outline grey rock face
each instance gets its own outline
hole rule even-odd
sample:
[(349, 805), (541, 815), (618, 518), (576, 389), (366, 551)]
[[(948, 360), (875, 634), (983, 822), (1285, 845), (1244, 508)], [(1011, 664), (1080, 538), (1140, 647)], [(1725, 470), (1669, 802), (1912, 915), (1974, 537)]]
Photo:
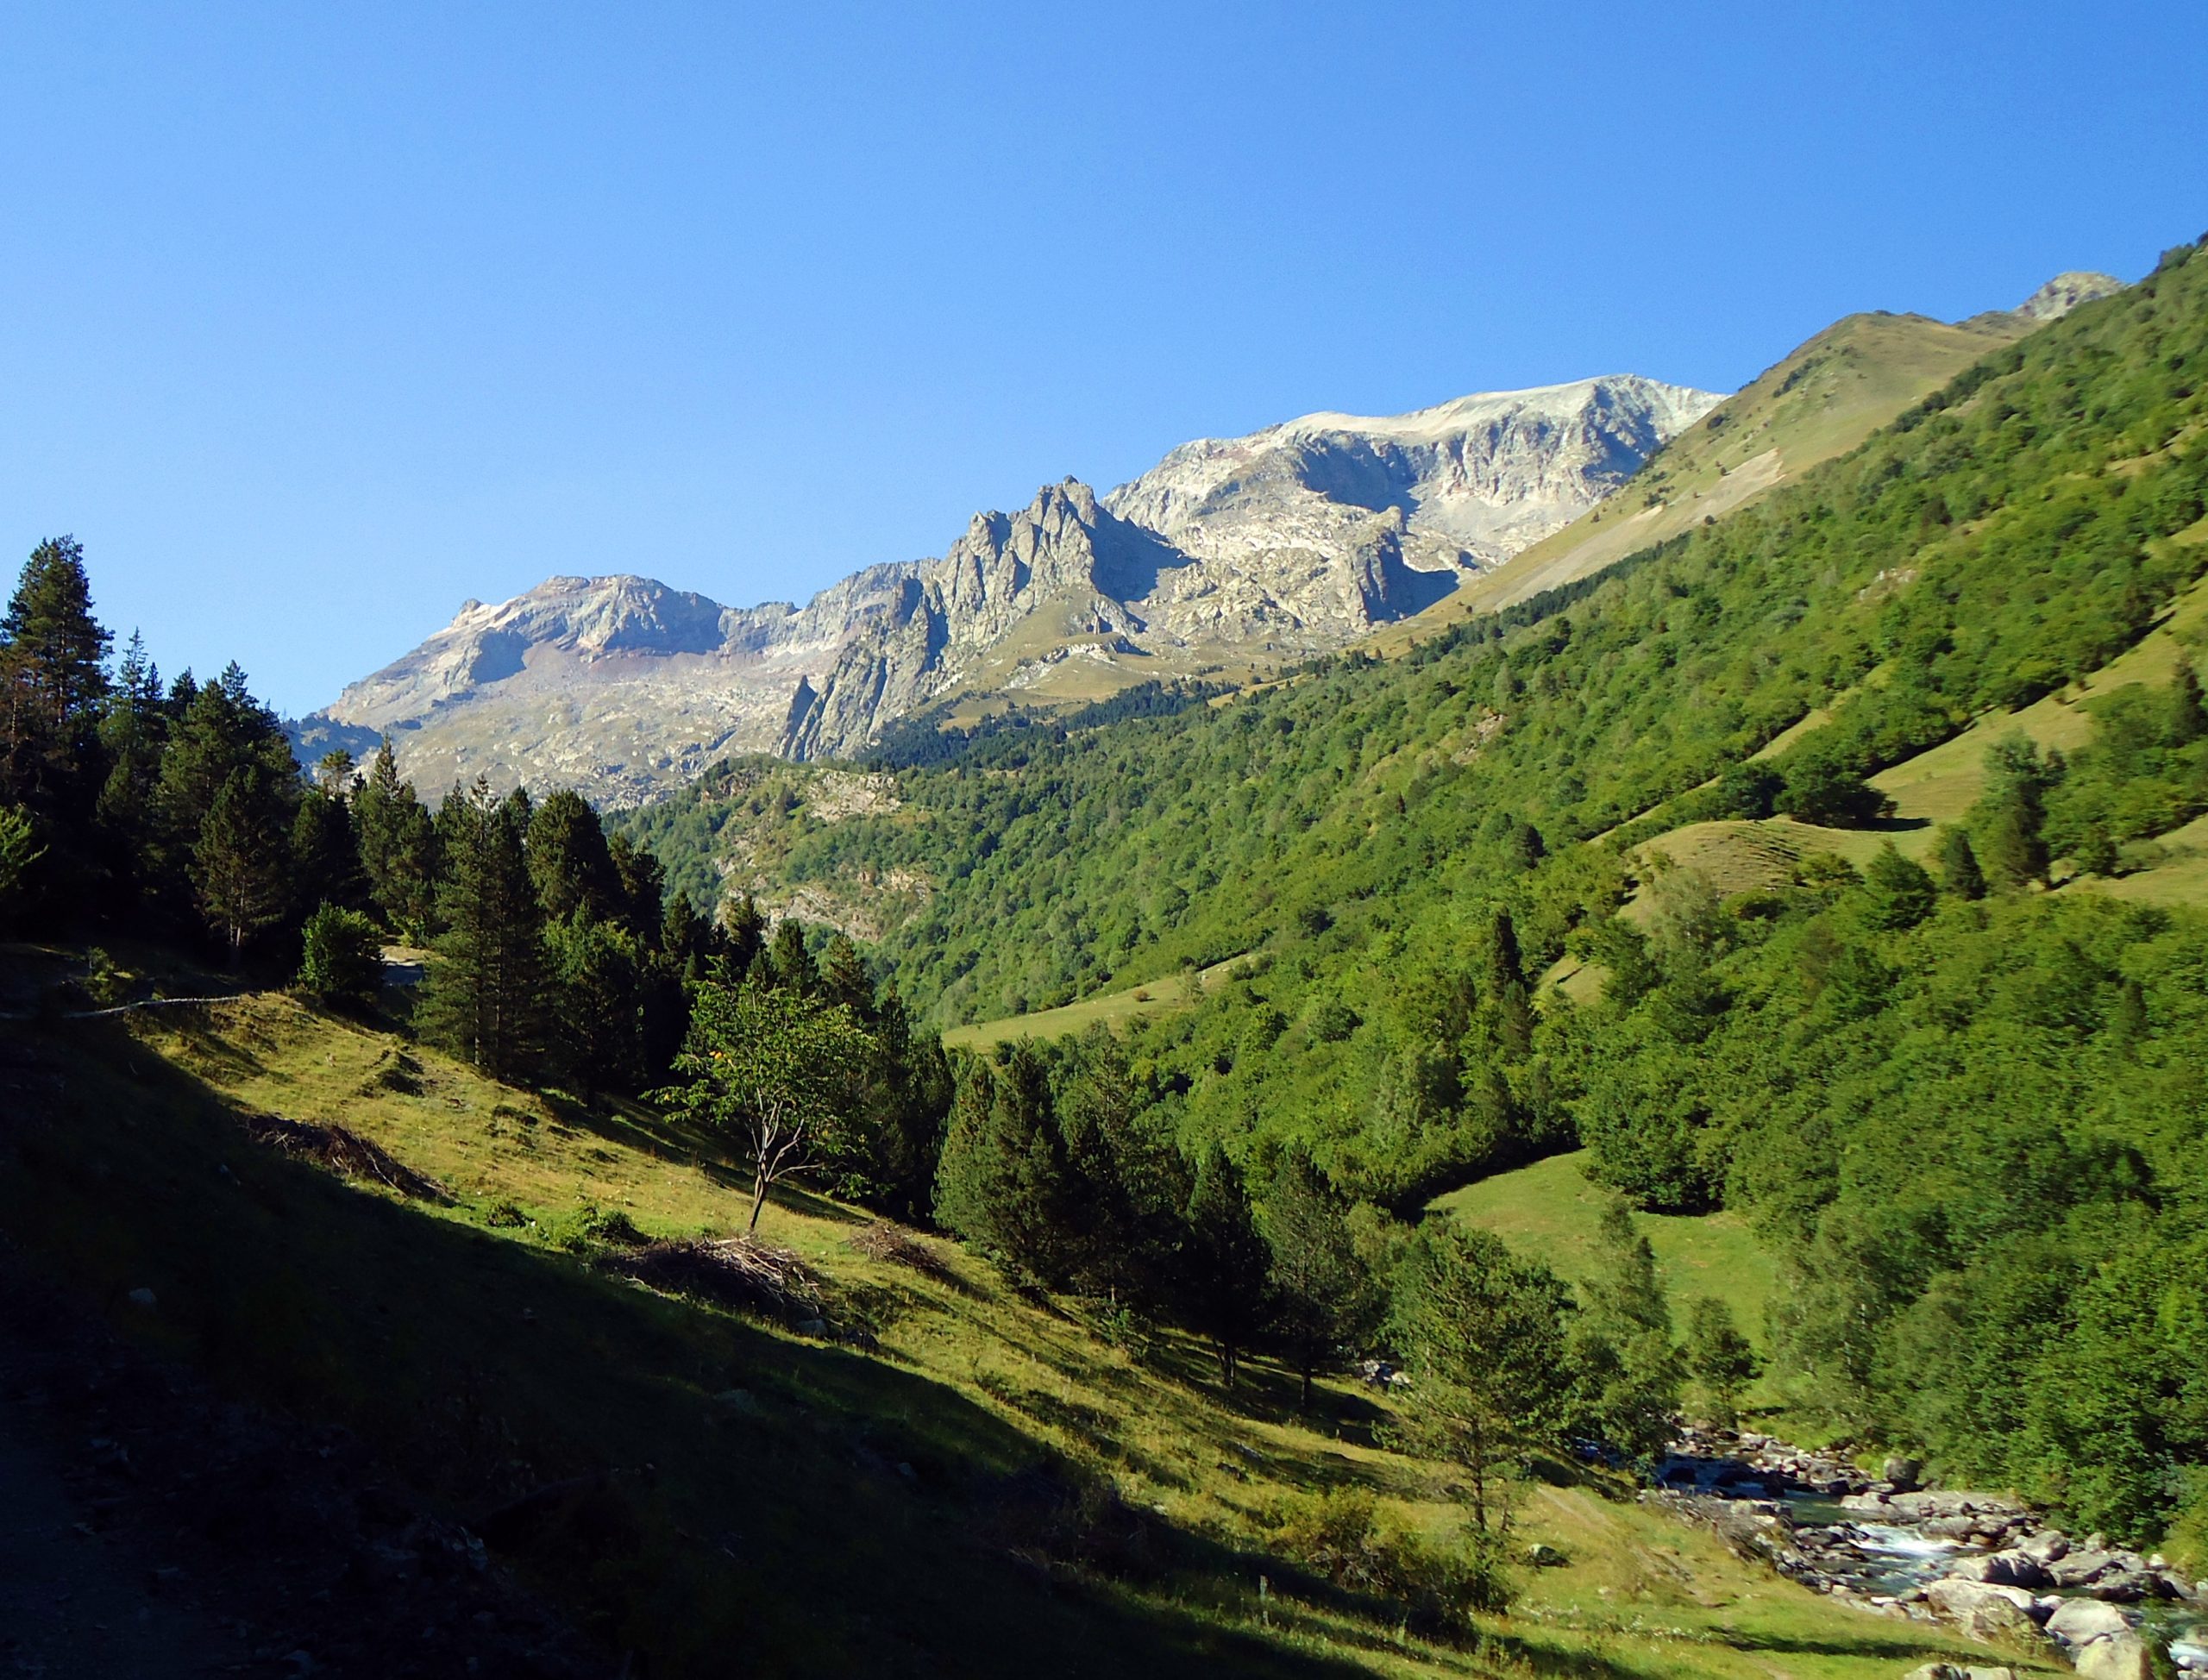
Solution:
[(2095, 272), (2073, 271), (2060, 274), (2048, 280), (2016, 309), (2015, 314), (2040, 322), (2057, 319), (2082, 304), (2111, 296), (2125, 289), (2125, 283), (2110, 275)]
[(574, 786), (601, 803), (628, 804), (681, 783), (731, 751), (775, 751), (805, 759), (856, 754), (895, 719), (956, 690), (1014, 691), (1055, 660), (1159, 657), (1193, 663), (1262, 651), (1292, 657), (1334, 649), (1446, 595), (1466, 576), (1561, 527), (1628, 478), (1648, 454), (1716, 404), (1715, 394), (1623, 376), (1459, 401), (1392, 419), (1318, 414), (1239, 439), (1190, 442), (1107, 498), (1072, 479), (1044, 488), (1019, 513), (981, 513), (941, 559), (868, 567), (796, 607), (781, 602), (737, 610), (643, 577), (557, 578), (501, 605), (467, 602), (451, 624), (307, 721), (304, 738), (361, 749), (390, 731), (408, 774), (433, 789), (484, 773), (496, 782)]

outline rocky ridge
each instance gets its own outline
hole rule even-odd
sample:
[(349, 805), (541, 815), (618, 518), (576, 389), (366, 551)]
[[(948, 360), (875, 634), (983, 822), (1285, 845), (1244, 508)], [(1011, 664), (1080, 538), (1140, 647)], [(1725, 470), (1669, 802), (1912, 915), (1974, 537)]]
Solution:
[(1073, 478), (1044, 487), (1020, 511), (979, 513), (941, 558), (865, 567), (806, 602), (734, 608), (643, 577), (555, 578), (505, 603), (467, 602), (452, 623), (403, 658), (356, 683), (298, 730), (303, 754), (340, 744), (360, 753), (390, 732), (408, 774), (430, 787), (473, 778), (575, 786), (602, 804), (632, 804), (689, 779), (720, 756), (756, 750), (807, 759), (856, 755), (892, 721), (956, 694), (1088, 695), (1145, 679), (1327, 651), (1422, 608), (1582, 512), (1628, 479), (1647, 454), (1720, 400), (1716, 395), (1627, 375), (1466, 398), (1400, 417), (1311, 415), (1241, 439), (1195, 441), (1106, 498)]

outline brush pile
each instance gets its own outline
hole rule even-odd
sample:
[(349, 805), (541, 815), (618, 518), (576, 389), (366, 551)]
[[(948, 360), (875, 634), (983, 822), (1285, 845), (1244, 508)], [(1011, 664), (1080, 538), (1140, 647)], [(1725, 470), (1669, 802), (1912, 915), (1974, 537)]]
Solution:
[(245, 1129), (254, 1142), (294, 1158), (310, 1161), (344, 1176), (379, 1183), (405, 1197), (443, 1204), (452, 1201), (451, 1193), (436, 1179), (405, 1166), (380, 1146), (342, 1127), (298, 1122), (267, 1113), (244, 1117)]
[(609, 1269), (657, 1289), (696, 1296), (719, 1305), (769, 1313), (800, 1325), (825, 1319), (820, 1278), (793, 1251), (769, 1246), (746, 1237), (718, 1239), (674, 1239), (650, 1242), (641, 1247), (609, 1253), (603, 1262)]
[(957, 1280), (938, 1250), (916, 1232), (890, 1221), (876, 1220), (869, 1223), (846, 1240), (846, 1246), (863, 1257), (905, 1266), (938, 1282), (954, 1284)]

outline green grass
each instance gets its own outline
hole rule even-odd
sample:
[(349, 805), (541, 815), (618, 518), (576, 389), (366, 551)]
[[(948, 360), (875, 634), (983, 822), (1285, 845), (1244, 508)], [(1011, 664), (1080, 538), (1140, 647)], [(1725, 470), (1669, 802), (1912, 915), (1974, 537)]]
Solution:
[[(1709, 1537), (1583, 1487), (1535, 1488), (1523, 1532), (1563, 1547), (1572, 1566), (1534, 1574), (1518, 1613), (1484, 1623), (1484, 1646), (1437, 1646), (1402, 1633), (1393, 1612), (1304, 1589), (1263, 1551), (1266, 1510), (1289, 1491), (1361, 1481), (1415, 1526), (1442, 1533), (1460, 1520), (1437, 1470), (1376, 1445), (1380, 1401), (1338, 1383), (1302, 1419), (1288, 1375), (1262, 1363), (1234, 1397), (1217, 1392), (1203, 1349), (1162, 1330), (1106, 1339), (1070, 1304), (1039, 1307), (949, 1244), (939, 1278), (860, 1257), (848, 1244), (861, 1215), (807, 1195), (777, 1200), (762, 1229), (827, 1275), (844, 1319), (869, 1325), (879, 1349), (868, 1355), (613, 1280), (550, 1240), (586, 1207), (618, 1208), (656, 1234), (727, 1231), (741, 1225), (742, 1183), (710, 1139), (670, 1132), (642, 1111), (595, 1112), (500, 1085), (373, 1031), (263, 995), (196, 1015), (46, 1028), (16, 1049), (58, 1069), (62, 1085), (16, 1112), (0, 1162), (0, 1228), (96, 1302), (150, 1287), (160, 1313), (116, 1314), (119, 1327), (204, 1367), (232, 1392), (348, 1425), (463, 1519), (535, 1486), (608, 1471), (511, 1558), (614, 1648), (649, 1651), (656, 1674), (828, 1672), (1495, 1675), (1802, 1677), (1882, 1680), (1957, 1641), (1836, 1607), (1734, 1559)], [(235, 1118), (254, 1109), (348, 1125), (452, 1188), (451, 1207), (411, 1205), (251, 1146)], [(1036, 1465), (1108, 1480), (1153, 1536), (1132, 1568), (1106, 1569), (1087, 1542), (1058, 1534), (1007, 1491)], [(1658, 1232), (1676, 1277), (1738, 1282), (1747, 1258)], [(510, 1202), (535, 1225), (492, 1226)]]
[(1075, 1036), (1099, 1024), (1116, 1028), (1151, 1015), (1191, 1006), (1198, 994), (1218, 986), (1240, 958), (1232, 958), (1195, 972), (1172, 975), (1054, 1008), (950, 1028), (941, 1035), (946, 1047), (975, 1050), (989, 1048), (1023, 1037), (1050, 1039)]
[[(1481, 1180), (1436, 1200), (1433, 1208), (1495, 1232), (1516, 1250), (1540, 1260), (1568, 1281), (1584, 1280), (1594, 1264), (1597, 1220), (1611, 1193), (1589, 1182), (1584, 1173), (1586, 1154), (1580, 1151), (1548, 1157), (1527, 1167)], [(1724, 1301), (1744, 1332), (1763, 1346), (1766, 1310), (1774, 1288), (1775, 1269), (1739, 1214), (1722, 1211), (1695, 1217), (1635, 1213), (1633, 1222), (1650, 1239), (1677, 1315), (1684, 1320), (1685, 1303), (1696, 1295), (1713, 1295)]]

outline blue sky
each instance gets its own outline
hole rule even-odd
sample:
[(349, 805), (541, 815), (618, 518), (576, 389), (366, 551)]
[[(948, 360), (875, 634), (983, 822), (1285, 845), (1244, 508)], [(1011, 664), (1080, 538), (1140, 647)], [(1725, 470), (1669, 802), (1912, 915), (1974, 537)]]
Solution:
[(643, 572), (732, 603), (800, 597), (859, 564), (941, 552), (977, 507), (1023, 505), (1038, 483), (1071, 473), (1108, 486), (1189, 436), (1239, 432), (1317, 407), (1389, 412), (1465, 393), (1622, 370), (1729, 390), (1841, 313), (1879, 307), (1953, 317), (2013, 303), (2059, 268), (2101, 267), (2132, 279), (2208, 222), (2208, 6), (2163, 4), (1111, 6), (405, 4), (0, 7), (0, 552), (66, 530), (85, 542), (102, 616), (122, 632), (141, 624), (166, 671), (238, 660), (282, 709), (304, 711), (444, 624), (464, 597), (502, 598), (555, 573)]

